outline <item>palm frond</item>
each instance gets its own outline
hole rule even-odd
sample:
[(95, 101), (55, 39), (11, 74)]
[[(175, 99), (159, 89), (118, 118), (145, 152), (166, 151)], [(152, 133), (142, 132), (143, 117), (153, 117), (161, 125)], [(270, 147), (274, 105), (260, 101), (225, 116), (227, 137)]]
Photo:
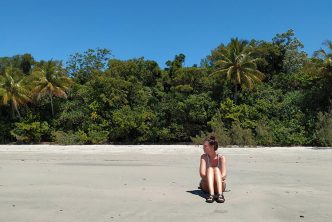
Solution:
[(227, 73), (228, 69), (227, 67), (226, 69), (224, 69), (218, 70), (210, 74), (210, 76), (214, 76), (221, 75)]

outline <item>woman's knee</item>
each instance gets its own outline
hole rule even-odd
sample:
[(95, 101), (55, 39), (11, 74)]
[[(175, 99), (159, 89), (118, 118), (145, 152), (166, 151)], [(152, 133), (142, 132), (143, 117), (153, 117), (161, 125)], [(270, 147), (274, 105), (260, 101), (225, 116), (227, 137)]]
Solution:
[(217, 167), (216, 166), (213, 170), (215, 176), (220, 177), (221, 177), (221, 172), (219, 168)]
[(214, 172), (214, 168), (210, 166), (207, 168), (207, 172), (209, 173), (210, 172)]
[(212, 167), (208, 167), (207, 170), (206, 176), (209, 177), (213, 177), (214, 175), (214, 171)]

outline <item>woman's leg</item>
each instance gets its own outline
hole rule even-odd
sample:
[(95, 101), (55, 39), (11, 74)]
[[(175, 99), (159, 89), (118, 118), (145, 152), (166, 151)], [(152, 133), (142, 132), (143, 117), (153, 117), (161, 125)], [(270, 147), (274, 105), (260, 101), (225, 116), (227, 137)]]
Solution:
[(224, 189), (223, 188), (222, 178), (220, 170), (218, 167), (214, 167), (213, 169), (214, 173), (214, 176), (217, 187), (217, 193), (220, 194), (222, 193)]
[[(202, 178), (200, 182), (200, 186), (203, 191), (207, 193), (209, 193), (209, 189), (207, 179), (207, 177), (203, 177), (205, 178)], [(216, 192), (217, 188), (217, 184), (215, 179), (214, 181), (214, 189)], [(226, 184), (226, 182), (225, 181), (221, 182), (223, 183), (223, 192), (224, 192)]]
[(207, 177), (203, 177), (205, 178), (202, 178), (200, 182), (200, 186), (203, 191), (208, 193), (209, 192), (207, 180)]
[(214, 171), (213, 167), (208, 167), (207, 172), (207, 177), (208, 189), (210, 194), (214, 195)]

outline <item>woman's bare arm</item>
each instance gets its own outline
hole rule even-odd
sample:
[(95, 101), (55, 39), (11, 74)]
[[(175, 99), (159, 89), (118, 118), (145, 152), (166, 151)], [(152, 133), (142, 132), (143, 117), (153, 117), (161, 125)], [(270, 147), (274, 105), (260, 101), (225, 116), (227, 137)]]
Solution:
[(199, 171), (200, 175), (202, 178), (205, 177), (206, 177), (206, 162), (204, 158), (204, 154), (202, 154), (200, 160), (200, 167)]
[(227, 175), (227, 174), (226, 159), (224, 155), (221, 156), (221, 161), (222, 165), (221, 163), (221, 168), (220, 171), (221, 169), (222, 178), (226, 177)]

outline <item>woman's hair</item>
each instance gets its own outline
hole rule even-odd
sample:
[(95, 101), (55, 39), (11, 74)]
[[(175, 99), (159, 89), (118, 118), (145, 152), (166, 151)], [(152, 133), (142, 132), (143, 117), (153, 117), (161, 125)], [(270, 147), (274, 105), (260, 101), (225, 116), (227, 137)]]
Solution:
[(205, 141), (208, 141), (209, 143), (209, 145), (213, 146), (215, 151), (217, 150), (219, 146), (218, 147), (218, 142), (215, 138), (215, 136), (211, 135), (211, 136), (205, 139)]

